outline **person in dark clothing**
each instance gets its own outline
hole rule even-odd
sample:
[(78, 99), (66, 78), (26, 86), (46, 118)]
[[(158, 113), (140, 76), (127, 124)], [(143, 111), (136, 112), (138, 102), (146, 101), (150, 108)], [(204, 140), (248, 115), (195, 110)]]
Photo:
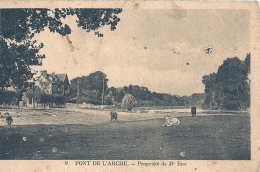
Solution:
[(192, 117), (196, 117), (196, 107), (192, 107), (191, 110)]

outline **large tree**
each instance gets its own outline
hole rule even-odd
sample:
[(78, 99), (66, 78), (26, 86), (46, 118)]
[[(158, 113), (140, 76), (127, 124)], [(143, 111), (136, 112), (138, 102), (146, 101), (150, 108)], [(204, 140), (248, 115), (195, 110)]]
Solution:
[(87, 76), (78, 77), (71, 80), (70, 90), (69, 95), (70, 99), (77, 98), (79, 104), (80, 103), (85, 102), (89, 103), (100, 104), (102, 103), (102, 96), (103, 94), (103, 99), (106, 90), (108, 86), (107, 85), (108, 80), (106, 74), (100, 71), (95, 71), (97, 72), (92, 73)]
[(28, 86), (28, 82), (33, 76), (30, 66), (33, 65), (41, 65), (45, 55), (43, 54), (39, 54), (39, 50), (44, 47), (42, 43), (38, 44), (34, 39), (34, 35), (39, 33), (47, 29), (51, 32), (55, 32), (63, 36), (69, 35), (72, 31), (68, 25), (62, 23), (62, 20), (71, 15), (77, 17), (76, 24), (87, 32), (92, 32), (99, 37), (103, 37), (103, 34), (98, 31), (99, 28), (103, 26), (108, 25), (112, 31), (116, 29), (116, 26), (120, 20), (117, 16), (123, 9), (86, 9), (78, 8), (74, 9), (70, 8), (55, 9), (52, 11), (51, 9), (43, 8), (35, 9), (24, 8), (22, 9), (1, 9), (0, 12), (0, 87), (6, 87), (11, 85), (18, 90), (22, 91)]
[(230, 58), (226, 59), (223, 63), (218, 69), (217, 73), (213, 73), (209, 75), (204, 76), (202, 81), (205, 87), (206, 98), (204, 102), (204, 107), (210, 107), (214, 106), (219, 109), (239, 109), (247, 107), (250, 105), (250, 85), (248, 75), (250, 72), (250, 54), (247, 55), (244, 61), (241, 61), (238, 57)]

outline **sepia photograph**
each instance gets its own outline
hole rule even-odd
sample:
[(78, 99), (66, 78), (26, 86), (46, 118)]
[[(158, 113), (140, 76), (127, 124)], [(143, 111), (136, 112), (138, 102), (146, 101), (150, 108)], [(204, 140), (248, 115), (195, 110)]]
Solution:
[[(189, 166), (190, 159), (197, 162), (201, 160), (223, 162), (218, 160), (241, 162), (251, 162), (256, 160), (252, 154), (252, 144), (257, 141), (252, 139), (253, 127), (259, 130), (252, 122), (254, 118), (252, 108), (252, 83), (254, 83), (252, 64), (259, 55), (252, 47), (253, 36), (252, 29), (252, 13), (254, 5), (247, 4), (244, 8), (236, 4), (228, 4), (230, 8), (220, 5), (215, 8), (197, 8), (192, 8), (168, 2), (166, 8), (150, 8), (157, 4), (133, 3), (110, 5), (87, 5), (82, 2), (67, 4), (58, 3), (54, 5), (47, 4), (36, 6), (24, 6), (0, 8), (0, 157), (0, 164), (15, 160), (60, 160), (63, 169), (67, 164), (74, 166), (86, 165), (112, 166), (116, 167), (123, 166), (133, 167), (136, 171), (146, 167), (153, 167), (167, 162), (167, 170), (171, 166)], [(193, 171), (198, 169), (192, 167)]]

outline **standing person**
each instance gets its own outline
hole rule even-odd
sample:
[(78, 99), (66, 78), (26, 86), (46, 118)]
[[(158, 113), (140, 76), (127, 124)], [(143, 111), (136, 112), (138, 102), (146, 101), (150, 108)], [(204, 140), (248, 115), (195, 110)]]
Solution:
[(196, 117), (196, 107), (192, 107), (191, 110), (192, 117)]

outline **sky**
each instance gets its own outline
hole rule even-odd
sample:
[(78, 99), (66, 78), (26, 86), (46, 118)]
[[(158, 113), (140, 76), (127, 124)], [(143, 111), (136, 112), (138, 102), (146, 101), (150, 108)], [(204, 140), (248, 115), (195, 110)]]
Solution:
[[(188, 10), (174, 9), (169, 10), (155, 9), (124, 9), (118, 16), (120, 20), (115, 31), (110, 31), (108, 26), (103, 27), (99, 30), (104, 34), (104, 38), (99, 38), (92, 32), (87, 32), (76, 26), (75, 17), (69, 17), (63, 22), (68, 24), (72, 30), (69, 38), (75, 48), (73, 52), (71, 51), (66, 38), (58, 34), (51, 33), (47, 30), (37, 35), (36, 39), (40, 42), (44, 42), (44, 47), (39, 53), (47, 55), (41, 67), (34, 67), (35, 70), (46, 70), (50, 73), (67, 73), (70, 80), (78, 76), (86, 76), (96, 71), (102, 71), (107, 75), (109, 87), (120, 87), (132, 85), (146, 86), (151, 92), (168, 93), (175, 95), (190, 95), (193, 93), (204, 93), (204, 87), (202, 81), (202, 77), (211, 73), (216, 72), (225, 59), (236, 56), (243, 60), (249, 52), (250, 32), (250, 11), (241, 9), (217, 10), (204, 10), (192, 9)], [(205, 48), (212, 47), (214, 53), (210, 54), (205, 53)]]

